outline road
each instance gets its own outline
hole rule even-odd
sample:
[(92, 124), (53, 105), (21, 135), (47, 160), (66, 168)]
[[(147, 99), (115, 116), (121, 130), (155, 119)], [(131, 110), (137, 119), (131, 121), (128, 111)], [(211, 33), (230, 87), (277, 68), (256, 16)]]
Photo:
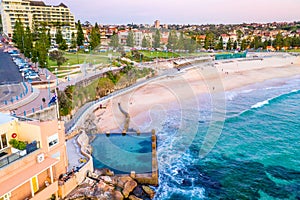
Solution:
[(1, 49), (0, 50), (0, 85), (9, 84), (16, 84), (22, 82), (22, 78), (21, 73), (19, 73), (18, 69), (14, 62), (13, 63), (11, 56), (7, 53), (3, 53), (3, 48)]

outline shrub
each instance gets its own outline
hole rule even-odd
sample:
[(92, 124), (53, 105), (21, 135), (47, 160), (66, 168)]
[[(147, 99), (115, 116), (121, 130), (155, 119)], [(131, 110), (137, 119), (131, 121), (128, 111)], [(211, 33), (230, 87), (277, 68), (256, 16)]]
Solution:
[(16, 140), (17, 139), (11, 139), (9, 142), (9, 144), (13, 146), (13, 147), (17, 149), (22, 150), (26, 149), (27, 144), (25, 142)]

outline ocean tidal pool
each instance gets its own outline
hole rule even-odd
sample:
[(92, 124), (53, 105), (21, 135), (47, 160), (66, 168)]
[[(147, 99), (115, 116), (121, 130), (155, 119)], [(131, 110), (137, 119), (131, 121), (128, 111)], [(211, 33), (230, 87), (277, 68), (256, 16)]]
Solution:
[(143, 133), (139, 135), (135, 134), (128, 134), (124, 135), (111, 133), (109, 136), (105, 134), (97, 134), (91, 144), (93, 150), (92, 153), (94, 168), (107, 168), (115, 172), (115, 174), (127, 174), (134, 170), (137, 174), (152, 173), (152, 146), (151, 133)]

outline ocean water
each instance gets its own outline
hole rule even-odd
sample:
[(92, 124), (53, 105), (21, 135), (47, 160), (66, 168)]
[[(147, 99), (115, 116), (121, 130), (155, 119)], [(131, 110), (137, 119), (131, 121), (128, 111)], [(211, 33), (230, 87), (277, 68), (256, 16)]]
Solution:
[[(189, 199), (193, 200), (202, 199), (300, 199), (300, 76), (287, 79), (275, 79), (226, 92), (224, 97), (226, 101), (226, 114), (223, 128), (209, 152), (203, 157), (198, 156), (207, 137), (213, 119), (210, 95), (199, 96), (200, 108), (186, 111), (191, 117), (182, 117), (182, 112), (176, 109), (168, 111), (168, 119), (163, 121), (162, 127), (158, 132), (159, 187), (156, 188), (156, 200), (178, 199), (182, 200)], [(189, 132), (192, 126), (197, 127), (196, 133)], [(187, 135), (193, 136), (186, 139)]]

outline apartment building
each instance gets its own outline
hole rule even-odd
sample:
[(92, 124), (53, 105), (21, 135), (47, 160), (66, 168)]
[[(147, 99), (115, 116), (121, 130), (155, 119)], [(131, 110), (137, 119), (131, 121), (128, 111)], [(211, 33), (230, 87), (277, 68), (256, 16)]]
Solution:
[(10, 200), (31, 199), (35, 200), (48, 199), (52, 196), (57, 198), (59, 187), (59, 177), (66, 173), (68, 164), (65, 139), (63, 124), (59, 124), (56, 120), (41, 122), (41, 121), (18, 118), (13, 117), (7, 114), (0, 113), (0, 200)]
[(59, 25), (65, 26), (69, 26), (71, 29), (75, 29), (75, 22), (74, 15), (70, 11), (70, 10), (66, 5), (62, 3), (56, 6), (52, 5), (47, 5), (42, 1), (20, 0), (1, 0), (0, 10), (2, 19), (3, 27), (3, 31), (7, 36), (11, 37), (13, 33), (15, 23), (19, 18), (26, 28), (28, 25), (31, 29), (35, 25), (44, 25), (51, 28), (51, 27)]

